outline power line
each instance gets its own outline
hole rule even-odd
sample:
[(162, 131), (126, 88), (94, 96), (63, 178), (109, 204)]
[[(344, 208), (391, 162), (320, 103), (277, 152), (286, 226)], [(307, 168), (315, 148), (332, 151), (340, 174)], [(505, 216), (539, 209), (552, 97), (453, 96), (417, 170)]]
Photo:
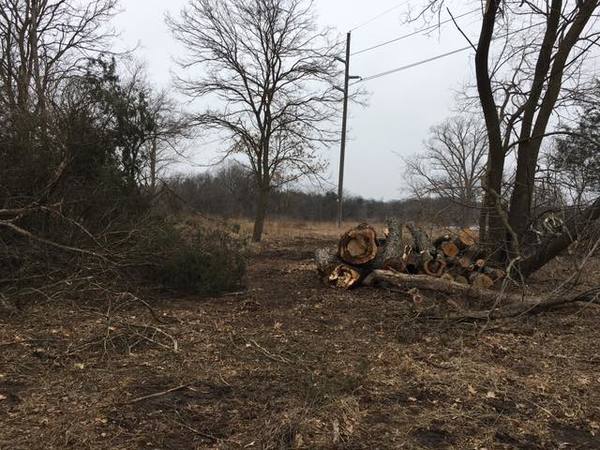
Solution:
[[(453, 19), (451, 18), (434, 25), (429, 26), (407, 34), (381, 43), (368, 48), (363, 49), (356, 52), (352, 53), (352, 56), (357, 55), (368, 52), (387, 45), (394, 43), (413, 36), (429, 31), (433, 30), (443, 25), (453, 21)], [(455, 17), (457, 19), (467, 16), (481, 10), (478, 8)]]
[(362, 23), (349, 30), (351, 32), (370, 24), (376, 20), (401, 7), (409, 3), (409, 2), (410, 1), (406, 0), (390, 8)]
[[(369, 81), (379, 78), (405, 70), (428, 63), (433, 61), (465, 51), (473, 48), (471, 45), (461, 48), (442, 54), (423, 60), (393, 69), (370, 76), (362, 78), (358, 83)], [(546, 22), (540, 22), (500, 36), (495, 37), (491, 40), (501, 39), (528, 29), (544, 24)]]

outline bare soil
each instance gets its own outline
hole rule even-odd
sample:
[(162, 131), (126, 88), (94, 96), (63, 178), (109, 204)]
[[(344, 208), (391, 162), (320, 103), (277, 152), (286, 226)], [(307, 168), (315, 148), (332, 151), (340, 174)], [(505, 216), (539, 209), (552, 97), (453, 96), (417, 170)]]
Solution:
[[(321, 236), (272, 240), (251, 259), (248, 291), (219, 298), (173, 298), (165, 294), (151, 305), (160, 322), (139, 302), (122, 298), (100, 306), (91, 298), (76, 304), (35, 302), (10, 317), (0, 317), (0, 448), (5, 449), (364, 449), (439, 449), (497, 449), (600, 448), (600, 357), (598, 349), (600, 312), (595, 305), (578, 305), (541, 315), (485, 324), (451, 323), (424, 319), (424, 313), (437, 309), (448, 311), (466, 307), (460, 299), (430, 298), (428, 293), (402, 293), (365, 288), (349, 292), (333, 290), (319, 284), (311, 259), (313, 250), (327, 241)], [(552, 279), (540, 277), (540, 285), (552, 284)]]

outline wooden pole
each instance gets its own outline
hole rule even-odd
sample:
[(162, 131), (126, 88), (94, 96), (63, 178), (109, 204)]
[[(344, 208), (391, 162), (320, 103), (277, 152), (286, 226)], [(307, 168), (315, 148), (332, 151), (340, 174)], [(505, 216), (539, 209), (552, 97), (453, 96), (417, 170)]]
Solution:
[(344, 62), (345, 66), (344, 94), (343, 107), (342, 128), (340, 152), (339, 177), (338, 188), (338, 202), (337, 223), (339, 229), (341, 227), (343, 216), (343, 192), (344, 172), (345, 156), (346, 140), (347, 126), (348, 104), (349, 91), (350, 69), (351, 32), (347, 32), (346, 54), (346, 58)]

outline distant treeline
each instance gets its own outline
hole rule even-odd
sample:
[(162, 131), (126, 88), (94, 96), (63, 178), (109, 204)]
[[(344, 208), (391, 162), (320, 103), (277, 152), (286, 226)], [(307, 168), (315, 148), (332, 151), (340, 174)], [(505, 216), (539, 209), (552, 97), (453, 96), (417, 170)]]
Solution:
[[(216, 171), (192, 175), (174, 177), (169, 182), (169, 187), (177, 199), (177, 204), (205, 214), (221, 216), (227, 218), (234, 218), (238, 217), (253, 218), (255, 213), (255, 185), (249, 172), (239, 165), (230, 165)], [(376, 222), (382, 221), (391, 216), (398, 217), (404, 221), (426, 222), (442, 226), (463, 225), (463, 211), (460, 206), (448, 200), (436, 198), (417, 199), (413, 198), (389, 201), (366, 199), (359, 196), (347, 195), (344, 201), (344, 220)], [(337, 216), (337, 195), (334, 191), (322, 192), (313, 192), (297, 189), (283, 189), (273, 191), (269, 206), (269, 216), (306, 221), (335, 221)], [(478, 213), (473, 210), (473, 218)]]

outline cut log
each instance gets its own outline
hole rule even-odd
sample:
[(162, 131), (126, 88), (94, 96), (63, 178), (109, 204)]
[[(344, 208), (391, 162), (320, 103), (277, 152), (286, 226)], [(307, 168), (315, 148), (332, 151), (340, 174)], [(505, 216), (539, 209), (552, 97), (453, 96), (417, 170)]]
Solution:
[(485, 259), (486, 255), (485, 251), (479, 246), (477, 245), (473, 245), (471, 246), (466, 248), (462, 250), (462, 255), (468, 257), (474, 262), (480, 259)]
[(459, 255), (459, 250), (458, 246), (454, 243), (450, 241), (443, 241), (438, 247), (445, 256), (449, 258), (453, 258)]
[(385, 260), (384, 265), (383, 263), (382, 269), (386, 270), (390, 270), (403, 273), (407, 272), (407, 267), (402, 257), (396, 257), (398, 258), (393, 258)]
[(406, 268), (406, 272), (410, 274), (419, 274), (422, 262), (420, 255), (411, 252), (404, 257), (405, 266)]
[(357, 227), (345, 233), (340, 239), (338, 251), (339, 257), (345, 262), (352, 265), (364, 265), (374, 260), (377, 256), (378, 249), (376, 232), (370, 225), (362, 224)]
[(337, 251), (331, 248), (320, 248), (315, 251), (315, 261), (317, 268), (318, 273), (323, 276), (329, 276), (335, 267), (341, 263), (337, 255)]
[(459, 284), (465, 285), (469, 285), (469, 282), (467, 278), (461, 275), (454, 277), (454, 281)]
[(455, 242), (461, 250), (475, 245), (478, 241), (478, 237), (476, 232), (470, 229), (462, 229), (458, 234)]
[(455, 280), (455, 278), (449, 273), (444, 273), (441, 278), (443, 280), (450, 282), (454, 282)]
[(500, 269), (495, 268), (491, 268), (486, 266), (487, 267), (484, 267), (482, 272), (491, 278), (494, 282), (495, 283), (502, 280), (507, 277), (506, 276), (506, 272)]
[(469, 278), (471, 285), (477, 288), (490, 289), (494, 286), (494, 280), (485, 274), (474, 272)]
[(473, 262), (470, 258), (466, 256), (461, 256), (463, 257), (458, 258), (457, 265), (463, 269), (466, 270), (472, 270), (473, 266)]
[(445, 234), (435, 239), (433, 242), (434, 247), (438, 248), (445, 242), (452, 241), (452, 236), (448, 234)]
[(428, 275), (434, 277), (440, 277), (444, 274), (446, 267), (446, 262), (440, 259), (430, 259), (432, 260), (425, 261), (423, 265), (423, 271)]
[(475, 266), (476, 270), (480, 270), (481, 271), (485, 268), (486, 264), (486, 261), (483, 259), (479, 259), (475, 262)]
[(334, 268), (328, 278), (330, 284), (338, 288), (349, 289), (359, 284), (363, 277), (361, 271), (357, 268), (344, 264), (340, 264)]
[(416, 289), (434, 291), (446, 294), (481, 300), (486, 302), (495, 303), (500, 296), (516, 302), (517, 298), (522, 299), (522, 296), (516, 295), (503, 294), (492, 290), (455, 282), (450, 282), (443, 279), (433, 277), (426, 275), (416, 275), (402, 274), (389, 271), (375, 270), (364, 279), (363, 284), (366, 286), (373, 286), (381, 282), (405, 289), (418, 288)]
[(406, 225), (413, 238), (414, 244), (414, 249), (417, 253), (428, 252), (432, 254), (435, 253), (435, 248), (427, 234), (422, 230), (416, 226), (413, 222), (410, 222)]
[(404, 264), (402, 260), (404, 249), (402, 242), (402, 224), (396, 219), (388, 219), (386, 228), (387, 232), (387, 237), (384, 243), (379, 247), (377, 256), (373, 262), (368, 265), (369, 268), (376, 269), (389, 268), (395, 270), (404, 271)]
[(401, 258), (404, 248), (403, 249), (402, 239), (403, 235), (402, 228), (403, 228), (402, 223), (397, 219), (393, 218), (387, 220), (387, 228), (388, 232), (385, 245), (382, 253), (384, 261), (385, 261), (397, 258)]

